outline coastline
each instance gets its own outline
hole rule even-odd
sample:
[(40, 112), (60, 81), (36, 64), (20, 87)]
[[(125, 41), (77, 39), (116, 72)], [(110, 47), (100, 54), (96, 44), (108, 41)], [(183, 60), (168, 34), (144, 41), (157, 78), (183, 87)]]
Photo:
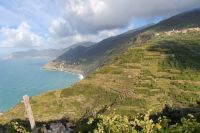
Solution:
[(75, 66), (71, 65), (69, 66), (64, 63), (63, 63), (59, 61), (52, 61), (48, 63), (43, 66), (42, 67), (43, 70), (52, 71), (57, 71), (66, 72), (74, 74), (79, 75), (80, 80), (84, 79), (85, 75), (85, 73), (81, 70), (79, 69)]
[[(78, 82), (83, 79), (83, 77), (81, 73), (75, 73), (67, 71), (65, 71), (69, 73), (57, 72), (57, 73), (45, 71), (43, 72), (42, 65), (48, 61), (44, 60), (27, 60), (21, 59), (23, 60), (2, 61), (0, 58), (1, 69), (0, 70), (0, 75), (6, 78), (2, 78), (0, 84), (2, 84), (1, 89), (1, 103), (0, 116), (4, 115), (4, 114), (19, 103), (21, 98), (24, 94), (28, 94), (30, 96), (36, 96), (42, 93), (47, 92), (51, 90), (58, 90), (67, 88)], [(11, 77), (11, 78), (6, 74), (11, 70), (12, 70)], [(16, 92), (18, 92), (17, 94), (13, 93), (13, 87)], [(25, 74), (21, 76), (22, 72), (27, 73)], [(18, 81), (14, 83), (15, 80), (13, 79), (17, 79)], [(10, 99), (9, 98), (10, 96), (14, 98)], [(18, 78), (20, 74), (20, 79), (18, 80)], [(40, 78), (34, 78), (38, 76)], [(4, 95), (5, 92), (8, 95)], [(5, 102), (2, 101), (7, 101)]]
[(69, 69), (71, 70), (65, 69), (66, 70), (61, 69), (57, 69), (53, 68), (51, 69), (43, 67), (42, 66), (42, 70), (49, 71), (56, 71), (69, 73), (73, 74), (78, 75), (80, 80), (83, 80), (84, 79), (84, 75), (83, 72), (77, 70), (73, 70)]

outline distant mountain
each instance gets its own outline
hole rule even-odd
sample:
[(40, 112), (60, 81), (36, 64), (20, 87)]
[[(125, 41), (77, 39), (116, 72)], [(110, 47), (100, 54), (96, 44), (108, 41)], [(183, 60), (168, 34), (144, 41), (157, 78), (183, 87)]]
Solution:
[(86, 49), (89, 49), (94, 45), (96, 44), (93, 42), (82, 42), (80, 43), (74, 44), (71, 46), (64, 49), (65, 52), (61, 55), (58, 57), (56, 58), (62, 60), (63, 60), (67, 59), (65, 60), (71, 61), (71, 63), (75, 63), (74, 62), (78, 56), (82, 54), (88, 50)]
[(167, 19), (162, 21), (155, 25), (150, 28), (151, 29), (158, 31), (163, 31), (175, 29), (189, 28), (194, 27), (200, 27), (200, 8), (198, 9), (197, 9), (190, 11), (179, 14), (171, 17)]
[[(179, 29), (192, 27), (196, 27), (200, 26), (200, 9), (196, 9), (191, 11), (182, 13), (174, 16), (162, 21), (157, 24), (152, 24), (136, 29), (128, 31), (120, 35), (108, 38), (101, 41), (89, 47), (83, 46), (79, 46), (71, 49), (65, 52), (52, 62), (51, 62), (47, 65), (49, 69), (54, 68), (52, 69), (63, 70), (70, 70), (70, 72), (73, 68), (83, 72), (87, 74), (91, 72), (97, 68), (105, 64), (106, 64), (119, 55), (131, 45), (137, 41), (140, 43), (152, 36), (155, 32), (166, 31), (175, 29)], [(139, 36), (143, 36), (147, 35), (144, 33), (148, 33), (146, 39), (142, 37), (137, 37)]]
[(61, 49), (47, 49), (41, 50), (31, 49), (33, 50), (24, 51), (14, 52), (5, 57), (5, 59), (17, 59), (32, 58), (46, 58), (53, 59), (57, 57), (63, 53), (65, 51)]
[(96, 43), (90, 42), (80, 42), (82, 43), (73, 44), (73, 45), (68, 47), (64, 49), (49, 49), (39, 50), (33, 49), (25, 51), (22, 51), (14, 52), (10, 54), (3, 58), (6, 59), (13, 59), (28, 58), (45, 58), (54, 59), (61, 55), (65, 52), (67, 52), (67, 51), (75, 48), (81, 46), (85, 47), (89, 47), (95, 44)]
[(143, 28), (137, 29), (134, 31), (130, 31), (123, 34), (105, 39), (95, 44), (88, 47), (88, 46), (79, 45), (78, 47), (72, 48), (69, 50), (65, 52), (56, 59), (43, 67), (47, 69), (51, 69), (63, 70), (65, 67), (64, 71), (65, 70), (71, 71), (73, 68), (83, 72), (85, 74), (87, 74), (106, 63), (113, 59), (121, 53), (136, 40), (136, 36), (140, 33), (142, 32)]

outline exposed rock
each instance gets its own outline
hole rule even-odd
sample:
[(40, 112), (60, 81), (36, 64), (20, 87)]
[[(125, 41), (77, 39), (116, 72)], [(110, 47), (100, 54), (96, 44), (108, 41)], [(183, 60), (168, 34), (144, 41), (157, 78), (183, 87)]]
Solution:
[(38, 128), (38, 132), (49, 133), (69, 133), (74, 130), (72, 129), (74, 125), (70, 123), (68, 123), (65, 125), (62, 123), (50, 123), (52, 124), (45, 125), (44, 124), (42, 128)]

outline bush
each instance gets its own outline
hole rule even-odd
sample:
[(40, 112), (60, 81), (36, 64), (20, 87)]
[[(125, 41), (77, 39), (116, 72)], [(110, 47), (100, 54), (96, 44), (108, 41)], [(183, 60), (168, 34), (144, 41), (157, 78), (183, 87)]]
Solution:
[(11, 122), (3, 126), (3, 127), (4, 128), (0, 127), (0, 133), (30, 133), (26, 128), (19, 123), (14, 121)]
[(148, 114), (143, 115), (139, 115), (133, 119), (130, 119), (126, 116), (122, 116), (114, 113), (110, 115), (100, 115), (95, 119), (90, 118), (88, 122), (88, 124), (93, 125), (95, 129), (91, 132), (98, 133), (169, 133), (167, 132), (174, 133), (199, 133), (200, 131), (200, 123), (195, 119), (193, 115), (189, 114), (188, 113), (187, 119), (183, 117), (179, 123), (175, 123), (175, 124), (172, 123), (170, 118), (166, 117), (165, 116), (161, 117), (154, 118), (154, 122), (150, 117), (150, 112), (146, 113)]
[(149, 116), (150, 114), (150, 112), (146, 113), (148, 114), (143, 115), (139, 115), (133, 119), (132, 120), (125, 116), (118, 115), (114, 113), (110, 115), (99, 115), (95, 120), (91, 118), (90, 120), (89, 118), (88, 124), (92, 124), (96, 123), (96, 126), (93, 132), (96, 133), (138, 133), (138, 132), (142, 133), (146, 133), (157, 132), (162, 128), (160, 124), (161, 121), (157, 122), (159, 123), (154, 123), (153, 120), (151, 120)]

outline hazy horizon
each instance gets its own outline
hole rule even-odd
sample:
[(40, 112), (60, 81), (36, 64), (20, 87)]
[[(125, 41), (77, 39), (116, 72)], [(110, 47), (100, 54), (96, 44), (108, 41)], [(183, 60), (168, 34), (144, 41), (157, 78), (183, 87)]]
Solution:
[[(143, 0), (76, 0), (72, 1), (68, 0), (65, 1), (61, 0), (51, 0), (53, 1), (46, 0), (42, 1), (38, 0), (31, 1), (19, 0), (5, 0), (0, 2), (0, 13), (1, 17), (0, 24), (0, 55), (14, 51), (18, 51), (32, 49), (65, 48), (73, 44), (84, 41), (90, 41), (97, 42), (105, 38), (119, 34), (131, 29), (133, 29), (152, 23), (157, 22), (168, 17), (179, 13), (197, 8), (199, 8), (200, 2), (199, 0), (181, 0), (183, 1), (175, 0), (164, 1), (156, 0), (151, 1)], [(156, 7), (163, 7), (161, 8), (154, 8)]]

